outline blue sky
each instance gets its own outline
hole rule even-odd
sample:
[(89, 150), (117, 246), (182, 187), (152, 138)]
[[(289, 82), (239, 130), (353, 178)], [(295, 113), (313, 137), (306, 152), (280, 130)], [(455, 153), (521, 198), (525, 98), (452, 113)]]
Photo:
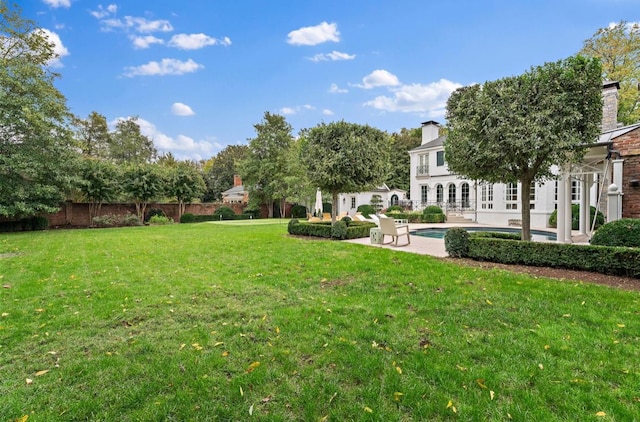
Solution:
[(255, 135), (254, 124), (261, 122), (265, 111), (284, 115), (297, 134), (300, 129), (339, 120), (368, 125), (390, 132), (419, 127), (424, 120), (444, 121), (444, 110), (449, 93), (461, 86), (521, 74), (533, 66), (573, 56), (596, 30), (617, 21), (640, 21), (640, 0), (459, 0), (441, 1), (419, 0), (123, 0), (116, 2), (88, 0), (18, 0), (25, 17), (35, 21), (56, 45), (61, 58), (51, 65), (62, 75), (56, 83), (74, 114), (85, 119), (93, 110), (104, 115), (111, 124), (119, 118), (137, 115), (144, 134), (151, 137), (160, 153), (170, 151), (179, 159), (208, 159), (230, 144), (244, 144)]

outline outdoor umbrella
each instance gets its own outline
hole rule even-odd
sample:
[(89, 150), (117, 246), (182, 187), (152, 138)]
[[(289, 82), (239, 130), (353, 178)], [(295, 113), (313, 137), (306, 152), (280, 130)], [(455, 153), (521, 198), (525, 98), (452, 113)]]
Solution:
[(316, 216), (321, 217), (323, 212), (322, 200), (322, 196), (321, 191), (318, 187), (316, 194), (316, 197), (314, 211)]

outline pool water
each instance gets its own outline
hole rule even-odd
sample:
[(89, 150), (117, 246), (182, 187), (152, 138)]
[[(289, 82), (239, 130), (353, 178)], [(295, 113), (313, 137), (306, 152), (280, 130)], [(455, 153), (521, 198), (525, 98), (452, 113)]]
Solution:
[[(411, 232), (412, 235), (439, 239), (443, 239), (448, 228), (425, 228), (423, 229), (419, 229)], [(511, 233), (520, 234), (521, 230), (517, 228), (481, 227), (461, 227), (469, 232), (492, 232)], [(557, 238), (556, 233), (538, 230), (531, 230), (532, 240), (537, 241), (556, 241)]]

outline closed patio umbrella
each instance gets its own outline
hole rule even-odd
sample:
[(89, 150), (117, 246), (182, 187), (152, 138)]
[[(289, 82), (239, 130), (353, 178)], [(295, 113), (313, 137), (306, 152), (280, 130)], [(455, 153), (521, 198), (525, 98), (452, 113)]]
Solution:
[(316, 194), (316, 197), (314, 209), (315, 215), (319, 217), (322, 217), (323, 210), (322, 201), (322, 196), (321, 191), (318, 187)]

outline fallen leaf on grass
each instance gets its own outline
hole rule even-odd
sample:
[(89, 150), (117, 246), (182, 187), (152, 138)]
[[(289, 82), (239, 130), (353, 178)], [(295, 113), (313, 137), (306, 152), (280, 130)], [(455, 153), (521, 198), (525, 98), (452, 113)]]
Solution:
[(44, 375), (50, 371), (48, 370), (42, 370), (37, 372), (36, 371), (35, 376), (40, 376)]
[(402, 374), (402, 369), (398, 366), (395, 367), (395, 368), (398, 373), (401, 374)]
[(267, 403), (272, 400), (272, 396), (270, 395), (266, 397), (261, 400), (261, 403)]
[(21, 417), (16, 419), (15, 422), (25, 422), (27, 421), (29, 417), (28, 415), (25, 415)]
[(394, 401), (400, 401), (400, 400), (404, 394), (400, 392), (394, 392)]
[(447, 409), (451, 408), (451, 410), (455, 413), (457, 413), (457, 409), (456, 408), (453, 404), (452, 400), (449, 400), (449, 401), (446, 407)]
[(179, 348), (179, 350), (183, 350), (186, 345), (187, 344), (181, 344)]
[(212, 346), (215, 347), (225, 344), (223, 343), (225, 342), (217, 342)]
[(10, 287), (12, 286), (8, 284), (4, 284), (3, 287), (3, 288), (8, 289), (12, 288)]
[(370, 408), (366, 406), (365, 405), (364, 410), (365, 412), (369, 413), (373, 413), (373, 410)]
[(482, 388), (485, 389), (487, 389), (487, 386), (483, 383), (485, 383), (485, 380), (481, 378), (480, 379), (476, 379), (477, 384)]
[(242, 388), (240, 385), (239, 389), (241, 397), (242, 396), (244, 396), (244, 393)]
[(0, 315), (3, 317), (5, 317), (10, 316), (8, 315), (10, 314), (5, 312)]
[(604, 411), (600, 411), (595, 414), (595, 415), (599, 417), (603, 417), (607, 415), (606, 414)]
[(256, 362), (251, 363), (248, 367), (246, 371), (248, 373), (252, 372), (252, 371), (260, 365), (260, 362), (258, 361), (254, 361)]
[(494, 391), (490, 391), (490, 399), (493, 400), (495, 395)]
[(490, 300), (486, 299), (486, 303), (489, 305), (493, 305), (493, 304)]
[(620, 328), (624, 328), (625, 326), (625, 324), (618, 324), (616, 325)]
[(33, 382), (33, 380), (29, 378), (26, 379), (26, 384), (29, 385), (31, 385)]
[(229, 355), (229, 351), (225, 351), (221, 354), (223, 357), (227, 357)]
[(249, 409), (249, 415), (252, 416), (254, 407), (253, 404), (252, 404)]

